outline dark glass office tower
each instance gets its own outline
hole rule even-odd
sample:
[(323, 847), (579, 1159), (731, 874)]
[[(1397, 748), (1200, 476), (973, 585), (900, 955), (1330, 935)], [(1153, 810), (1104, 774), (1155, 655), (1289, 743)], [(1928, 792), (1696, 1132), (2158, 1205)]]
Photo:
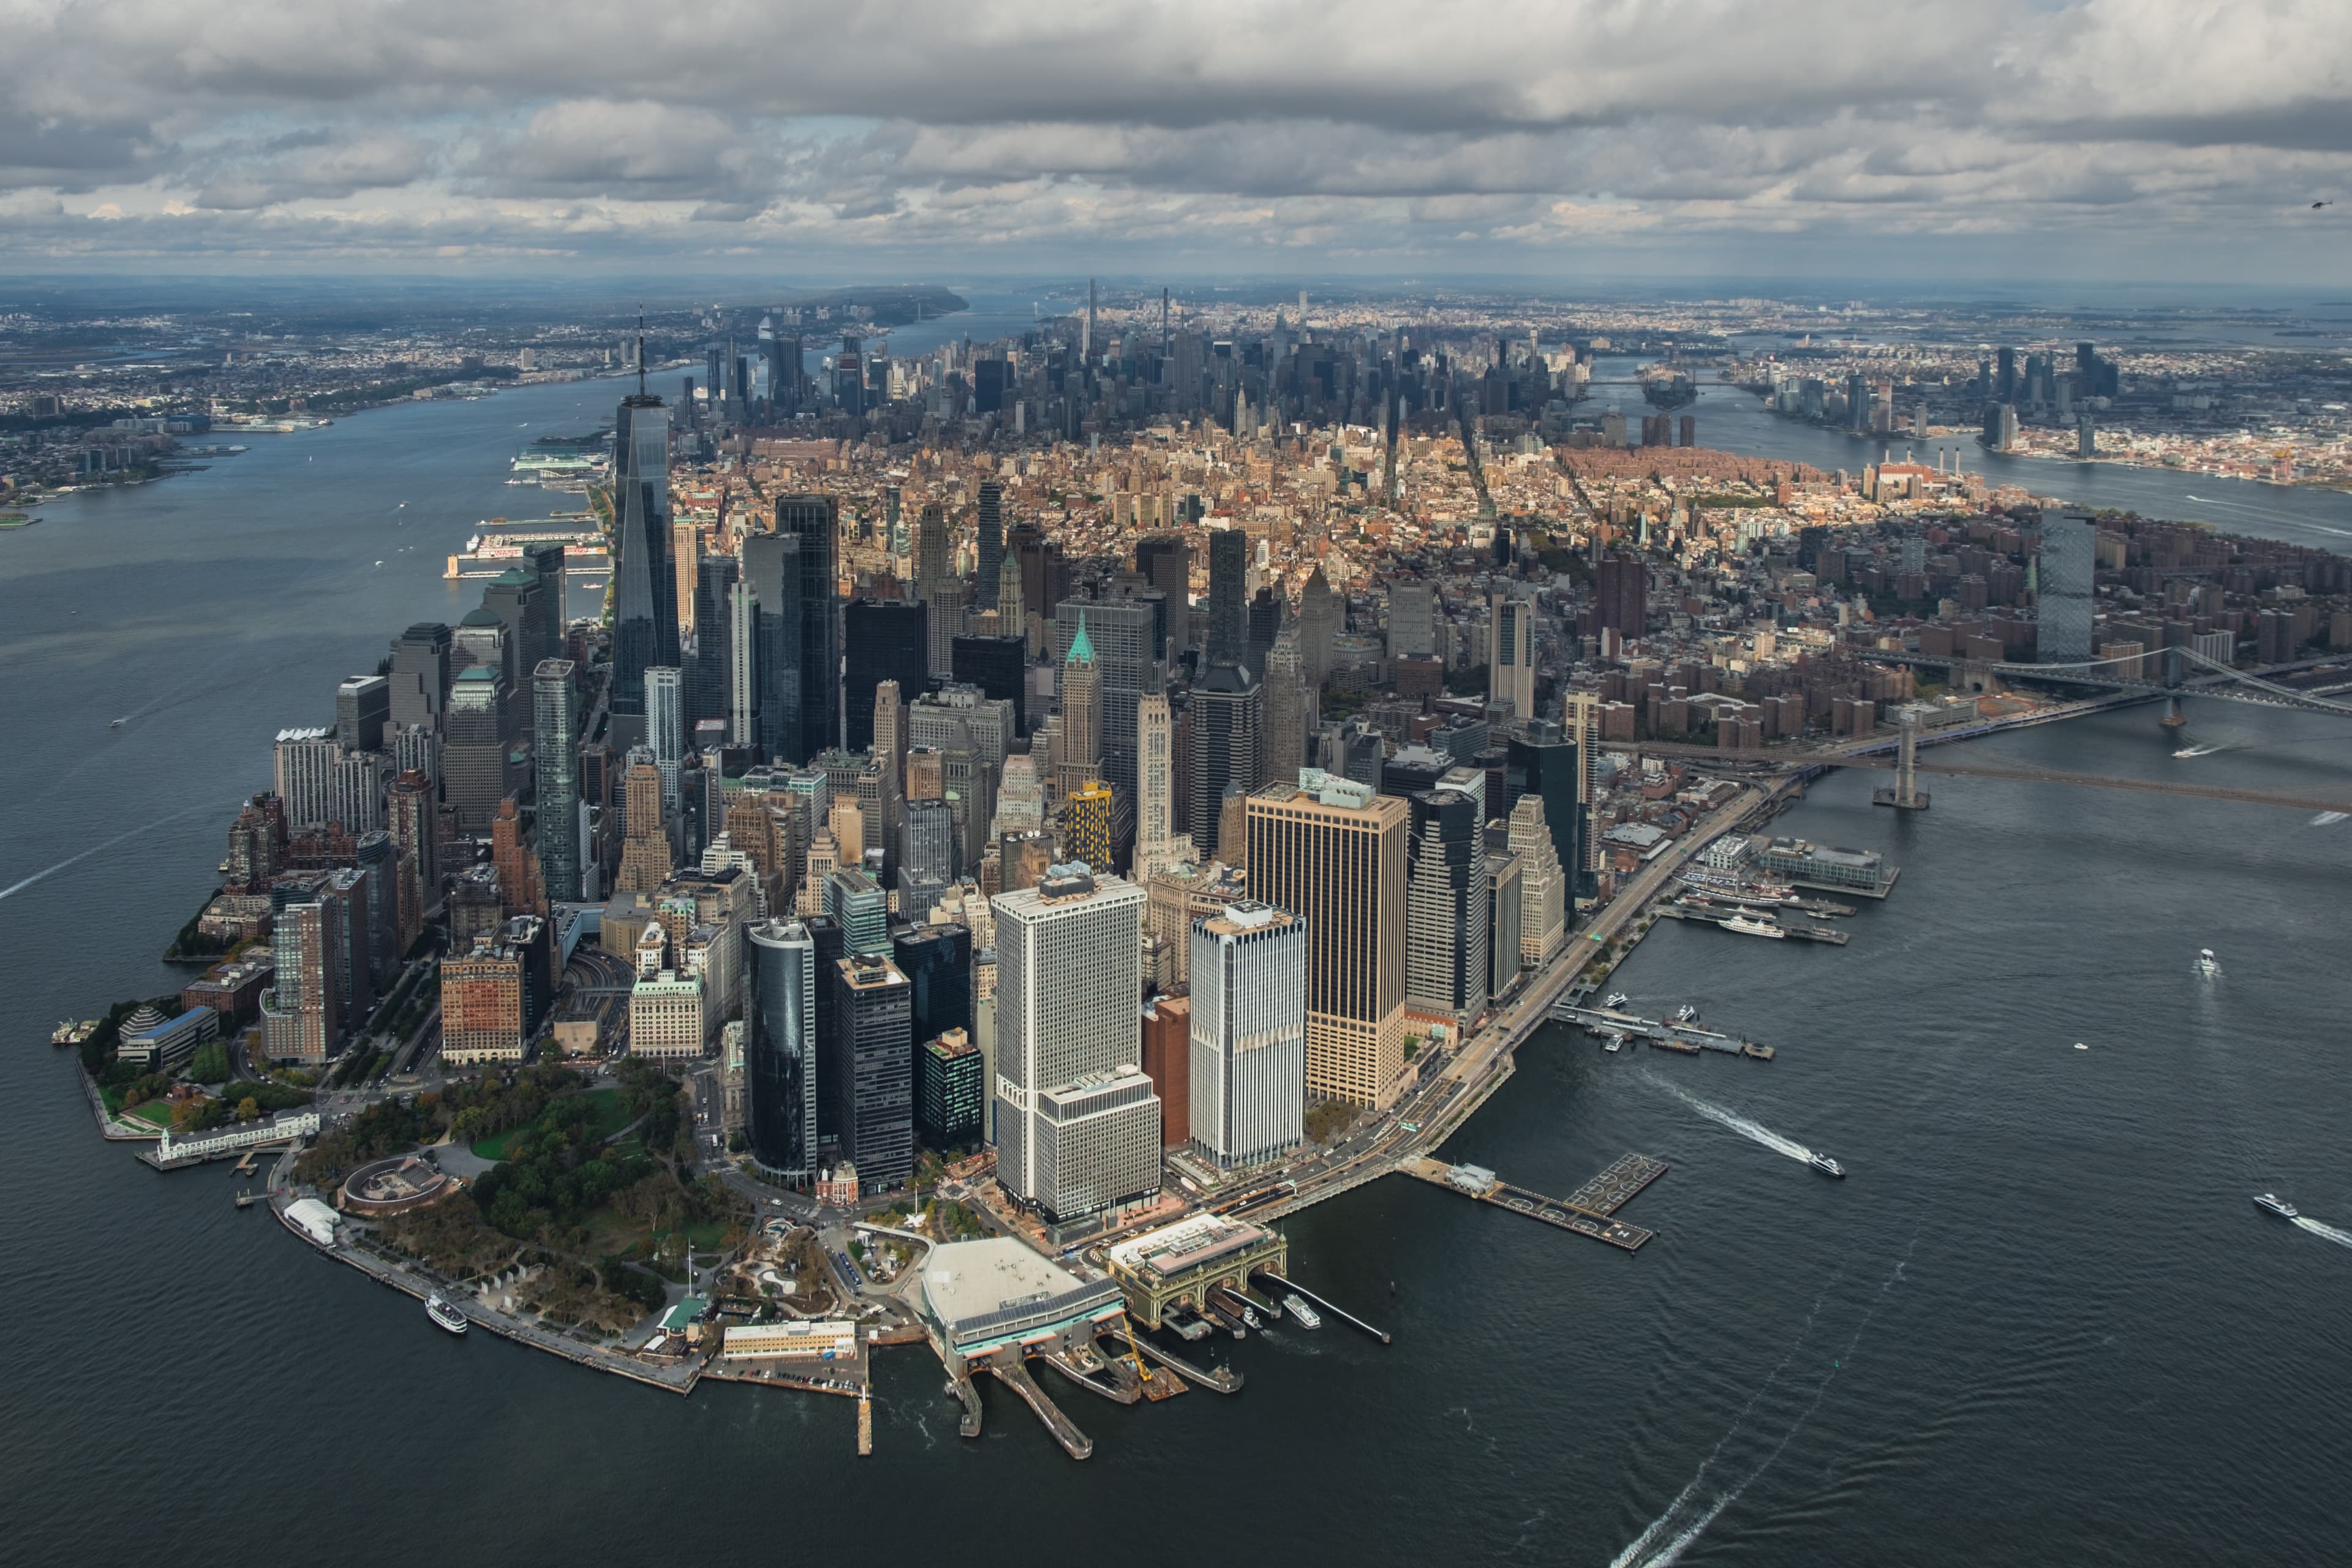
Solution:
[(732, 555), (716, 554), (702, 557), (698, 568), (695, 600), (695, 654), (686, 671), (688, 726), (704, 720), (727, 720), (730, 715), (730, 643), (729, 634), (729, 592), (738, 579), (740, 563)]
[(1205, 655), (1207, 662), (1240, 664), (1246, 658), (1245, 602), (1248, 540), (1239, 529), (1227, 529), (1212, 533), (1210, 541), (1210, 581)]
[(530, 650), (530, 662), (565, 656), (564, 638), (568, 619), (565, 598), (566, 549), (561, 542), (535, 542), (522, 547), (526, 567), (538, 580), (541, 585), (540, 625), (541, 645)]
[(538, 847), (544, 892), (551, 901), (578, 901), (583, 896), (580, 818), (579, 702), (572, 661), (551, 658), (540, 661), (533, 673), (532, 693)]
[(748, 537), (742, 545), (741, 569), (754, 596), (752, 668), (759, 685), (754, 706), (757, 726), (754, 737), (757, 756), (763, 762), (789, 754), (785, 737), (787, 714), (792, 715), (792, 733), (796, 745), (799, 732), (801, 619), (799, 537), (761, 532)]
[(832, 978), (838, 962), (846, 955), (846, 939), (841, 925), (828, 915), (816, 915), (802, 921), (816, 954), (814, 1069), (816, 1080), (817, 1135), (820, 1143), (836, 1142), (841, 1135), (836, 1115), (841, 1096), (837, 1084), (841, 1076), (836, 1016), (837, 989)]
[(975, 614), (997, 609), (1003, 552), (1003, 485), (995, 479), (983, 480), (978, 489), (977, 556), (972, 606)]
[(645, 672), (649, 668), (676, 667), (680, 659), (674, 562), (670, 554), (667, 479), (668, 410), (661, 399), (644, 392), (642, 373), (639, 392), (624, 398), (617, 411), (613, 460), (616, 587), (611, 710), (616, 715), (643, 716)]
[(951, 638), (951, 666), (953, 681), (978, 687), (985, 699), (1008, 700), (1012, 703), (1016, 734), (1026, 734), (1025, 708), (1026, 643), (1023, 637), (959, 636)]
[(753, 1158), (761, 1166), (790, 1182), (810, 1182), (817, 1171), (818, 1110), (814, 1037), (818, 962), (814, 943), (806, 927), (798, 921), (769, 921), (751, 928), (751, 998), (748, 1068), (748, 1128)]
[(1269, 587), (1261, 589), (1249, 605), (1245, 656), (1243, 662), (1254, 677), (1264, 681), (1267, 656), (1281, 629), (1285, 607), (1283, 599)]
[(834, 965), (835, 994), (835, 1020), (843, 1099), (835, 1112), (843, 1155), (856, 1164), (861, 1189), (881, 1191), (903, 1185), (912, 1177), (914, 1047), (911, 1031), (911, 986), (888, 958), (853, 953)]
[(859, 752), (873, 744), (873, 706), (877, 688), (883, 680), (898, 681), (902, 703), (910, 703), (928, 688), (928, 605), (919, 602), (861, 599), (849, 603), (844, 609), (845, 679), (843, 699), (847, 749)]
[(1226, 852), (1221, 837), (1221, 809), (1229, 785), (1253, 792), (1260, 784), (1264, 726), (1263, 689), (1244, 668), (1231, 664), (1215, 664), (1193, 687), (1188, 711), (1192, 731), (1190, 792), (1192, 837), (1201, 859), (1206, 861)]
[[(781, 595), (793, 601), (779, 620), (791, 622), (791, 646), (778, 650), (788, 658), (793, 678), (778, 681), (774, 692), (778, 707), (776, 753), (798, 764), (837, 744), (838, 684), (841, 616), (836, 586), (837, 502), (828, 495), (799, 495), (782, 498), (777, 504), (775, 534), (798, 541), (789, 581), (779, 584)], [(765, 584), (754, 574), (754, 588), (760, 593), (764, 626), (769, 600)]]
[(893, 958), (911, 987), (912, 1039), (919, 1046), (951, 1029), (971, 1030), (974, 1021), (971, 931), (959, 922), (902, 928), (893, 934)]
[(1507, 740), (1504, 799), (1490, 816), (1507, 816), (1520, 796), (1533, 793), (1542, 799), (1547, 827), (1562, 867), (1575, 872), (1582, 869), (1587, 823), (1578, 800), (1580, 774), (1577, 748), (1559, 724), (1542, 720), (1523, 727), (1522, 732)]

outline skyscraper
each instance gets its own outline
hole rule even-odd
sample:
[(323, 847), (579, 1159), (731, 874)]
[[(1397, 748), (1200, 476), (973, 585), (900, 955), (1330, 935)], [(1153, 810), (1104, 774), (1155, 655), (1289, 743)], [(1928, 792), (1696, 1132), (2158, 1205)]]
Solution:
[(972, 608), (982, 613), (998, 608), (1003, 555), (1003, 485), (995, 479), (983, 480), (978, 488), (977, 520), (977, 551)]
[(1623, 637), (1639, 638), (1646, 630), (1647, 563), (1637, 558), (1610, 556), (1598, 563), (1594, 598), (1600, 628), (1617, 630)]
[(1535, 716), (1531, 631), (1533, 603), (1497, 592), (1491, 602), (1489, 678), (1489, 704), (1508, 704), (1514, 719), (1523, 721)]
[(835, 990), (836, 1121), (842, 1154), (856, 1164), (861, 1188), (880, 1191), (904, 1185), (913, 1175), (913, 1048), (910, 986), (889, 958), (853, 951), (834, 964)]
[(1146, 900), (1142, 888), (1066, 864), (1052, 868), (1037, 886), (993, 898), (997, 958), (995, 1119), (999, 1184), (1012, 1200), (1056, 1222), (1089, 1214), (1159, 1190), (1160, 1103), (1139, 1066), (1140, 931)]
[(965, 925), (950, 921), (900, 930), (893, 938), (893, 961), (908, 981), (913, 1038), (919, 1045), (953, 1030), (971, 1031), (974, 1026), (971, 931)]
[(573, 902), (583, 899), (582, 818), (578, 751), (579, 703), (572, 660), (550, 658), (537, 664), (533, 674), (534, 759), (539, 858), (546, 896), (552, 901)]
[(644, 671), (647, 741), (661, 778), (665, 813), (675, 816), (680, 808), (678, 776), (685, 752), (685, 723), (682, 672), (674, 667), (653, 667)]
[(2095, 560), (2096, 528), (2088, 513), (2070, 510), (2044, 514), (2041, 549), (2036, 567), (2037, 620), (2036, 660), (2045, 664), (2086, 663), (2093, 656), (2093, 593)]
[(1370, 786), (1310, 768), (1302, 771), (1296, 784), (1276, 782), (1247, 798), (1247, 876), (1252, 898), (1303, 917), (1307, 928), (1307, 1093), (1364, 1103), (1386, 1100), (1402, 1070), (1408, 806), (1402, 799), (1377, 795)]
[(1055, 746), (1056, 788), (1065, 797), (1073, 794), (1102, 771), (1102, 673), (1087, 633), (1083, 609), (1062, 668), (1060, 725)]
[[(793, 581), (784, 586), (793, 597), (792, 613), (785, 620), (798, 634), (789, 653), (793, 680), (777, 684), (779, 754), (798, 764), (836, 743), (841, 616), (836, 586), (837, 501), (826, 495), (801, 495), (781, 498), (776, 506), (776, 532), (798, 541)], [(755, 579), (765, 616), (766, 586)]]
[(1248, 539), (1239, 529), (1230, 528), (1213, 532), (1210, 541), (1210, 576), (1205, 660), (1210, 663), (1242, 664), (1247, 654), (1246, 589)]
[(733, 745), (751, 746), (758, 741), (761, 675), (759, 601), (750, 583), (739, 579), (730, 584), (728, 596), (728, 739)]
[(459, 675), (451, 688), (443, 756), (445, 800), (457, 810), (460, 830), (469, 835), (487, 834), (500, 800), (511, 792), (506, 776), (509, 745), (503, 723), (506, 695), (501, 674), (488, 666), (475, 665)]
[(1406, 1005), (1421, 1016), (1460, 1029), (1485, 1009), (1489, 978), (1488, 924), (1481, 812), (1474, 795), (1447, 783), (1411, 797), (1406, 906)]
[(1181, 535), (1164, 534), (1143, 539), (1136, 547), (1136, 563), (1139, 574), (1166, 596), (1168, 614), (1167, 663), (1172, 669), (1189, 645), (1191, 547)]
[(964, 624), (961, 586), (951, 571), (944, 510), (934, 502), (923, 508), (916, 528), (915, 580), (916, 595), (927, 607), (927, 667), (929, 674), (944, 677), (951, 673), (950, 651), (953, 640)]
[(770, 920), (750, 928), (751, 989), (748, 1132), (755, 1163), (783, 1180), (802, 1184), (814, 1178), (817, 1164), (818, 1083), (815, 1037), (817, 955), (807, 928), (800, 922)]
[(1303, 683), (1309, 693), (1318, 693), (1330, 676), (1335, 645), (1342, 616), (1342, 607), (1319, 563), (1309, 574), (1300, 592), (1298, 616)]
[(1521, 795), (1510, 808), (1507, 846), (1520, 863), (1519, 949), (1513, 960), (1522, 967), (1535, 969), (1551, 962), (1565, 943), (1571, 869), (1563, 863), (1549, 828), (1545, 801), (1539, 794)]
[(1194, 920), (1190, 934), (1190, 1061), (1188, 1112), (1194, 1147), (1224, 1168), (1260, 1163), (1301, 1146), (1307, 1087), (1306, 1019), (1307, 931), (1300, 917), (1250, 900)]
[(388, 720), (395, 725), (438, 731), (452, 673), (450, 658), (453, 636), (448, 626), (439, 623), (418, 623), (406, 629), (392, 645)]
[(616, 415), (613, 461), (615, 556), (614, 647), (614, 674), (611, 688), (611, 710), (615, 715), (642, 716), (645, 670), (653, 667), (678, 665), (677, 586), (671, 552), (668, 483), (668, 410), (661, 399), (646, 392), (640, 339), (639, 390), (623, 399)]
[(733, 554), (715, 553), (702, 557), (698, 564), (694, 620), (694, 652), (688, 678), (687, 713), (689, 724), (713, 719), (728, 721), (731, 717), (730, 679), (732, 671), (731, 595), (740, 574), (740, 562)]
[(1263, 689), (1247, 670), (1233, 664), (1213, 663), (1192, 689), (1188, 712), (1192, 729), (1189, 799), (1193, 803), (1192, 834), (1198, 855), (1205, 861), (1225, 853), (1218, 811), (1231, 785), (1246, 793), (1259, 784), (1265, 721)]
[(1055, 652), (1065, 658), (1075, 640), (1081, 616), (1102, 679), (1101, 776), (1131, 800), (1136, 783), (1137, 710), (1142, 695), (1163, 689), (1162, 670), (1152, 656), (1155, 611), (1151, 605), (1137, 600), (1065, 600), (1056, 607)]
[(1268, 654), (1264, 679), (1264, 752), (1259, 782), (1296, 779), (1299, 769), (1307, 763), (1307, 741), (1314, 721), (1308, 693), (1305, 688), (1302, 659), (1295, 633), (1286, 629), (1274, 643)]
[(337, 690), (335, 740), (344, 751), (381, 751), (390, 710), (390, 683), (383, 675), (353, 676), (341, 682)]
[(1167, 697), (1154, 693), (1139, 700), (1138, 723), (1139, 742), (1135, 876), (1143, 880), (1172, 854), (1173, 825), (1172, 721)]
[(1067, 852), (1072, 860), (1108, 870), (1114, 857), (1113, 797), (1112, 787), (1100, 779), (1089, 778), (1066, 793), (1065, 838)]
[(903, 701), (920, 694), (929, 686), (926, 604), (860, 598), (844, 607), (845, 676), (842, 699), (848, 750), (861, 750), (874, 744), (873, 716), (877, 689), (885, 682), (896, 682)]

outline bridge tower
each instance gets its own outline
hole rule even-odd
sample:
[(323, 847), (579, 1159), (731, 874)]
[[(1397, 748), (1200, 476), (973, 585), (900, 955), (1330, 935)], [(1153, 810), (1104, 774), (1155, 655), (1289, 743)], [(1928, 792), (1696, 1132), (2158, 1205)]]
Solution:
[(1916, 757), (1920, 710), (1915, 705), (1906, 705), (1899, 710), (1899, 734), (1896, 780), (1894, 789), (1881, 788), (1874, 791), (1874, 805), (1885, 805), (1901, 810), (1924, 810), (1929, 807), (1929, 795), (1916, 787)]
[(2160, 725), (2169, 731), (2177, 731), (2185, 727), (2188, 721), (2183, 709), (2180, 692), (2185, 674), (2185, 659), (2181, 647), (2172, 645), (2162, 651), (2162, 682), (2169, 690), (2166, 711), (2159, 721)]

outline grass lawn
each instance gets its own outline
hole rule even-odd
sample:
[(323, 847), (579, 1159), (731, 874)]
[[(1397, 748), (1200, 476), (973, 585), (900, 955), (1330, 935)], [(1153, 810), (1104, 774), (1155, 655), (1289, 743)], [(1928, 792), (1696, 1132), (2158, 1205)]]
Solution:
[(125, 1120), (142, 1121), (161, 1129), (170, 1126), (173, 1107), (167, 1100), (152, 1100), (126, 1113)]
[[(617, 1087), (588, 1091), (586, 1098), (595, 1110), (595, 1119), (592, 1130), (593, 1136), (600, 1140), (609, 1138), (628, 1121), (628, 1117)], [(535, 1121), (474, 1142), (470, 1150), (478, 1157), (494, 1161), (505, 1159), (510, 1145), (538, 1126)]]

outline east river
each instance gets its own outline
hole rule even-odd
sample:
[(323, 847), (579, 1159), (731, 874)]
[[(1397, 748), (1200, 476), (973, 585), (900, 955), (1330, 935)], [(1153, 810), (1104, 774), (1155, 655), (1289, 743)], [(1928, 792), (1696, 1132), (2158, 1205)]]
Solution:
[[(875, 1458), (856, 1459), (846, 1402), (716, 1384), (683, 1401), (479, 1334), (453, 1341), (404, 1297), (315, 1256), (258, 1211), (234, 1211), (226, 1167), (161, 1176), (96, 1137), (68, 1058), (44, 1043), (54, 1021), (179, 983), (153, 956), (211, 886), (228, 807), (268, 782), (270, 734), (331, 716), (332, 687), (413, 619), (457, 617), (479, 591), (438, 575), (478, 518), (545, 510), (540, 492), (503, 487), (507, 457), (534, 433), (590, 429), (614, 401), (610, 382), (373, 411), (157, 485), (63, 500), (0, 542), (0, 649), (7, 672), (0, 845), (0, 1147), (7, 1152), (0, 1239), (19, 1308), (0, 1348), (5, 1562), (498, 1563), (919, 1552), (1008, 1565), (1109, 1552), (1125, 1561), (1694, 1563), (1827, 1564), (2326, 1563), (2341, 1555), (2352, 1412), (2352, 1165), (2345, 1138), (2348, 833), (2282, 810), (1989, 781), (1929, 779), (1934, 808), (1906, 818), (1870, 807), (1868, 774), (1828, 780), (1781, 825), (1825, 842), (1884, 849), (1905, 870), (1892, 900), (1853, 917), (1849, 947), (1817, 948), (1666, 924), (1618, 976), (1647, 1013), (1695, 1002), (1709, 1021), (1779, 1047), (1775, 1063), (1601, 1052), (1582, 1035), (1549, 1028), (1446, 1152), (1556, 1195), (1633, 1149), (1673, 1165), (1626, 1213), (1659, 1237), (1633, 1257), (1397, 1177), (1290, 1221), (1297, 1277), (1394, 1333), (1385, 1349), (1337, 1324), (1219, 1342), (1249, 1387), (1126, 1411), (1042, 1380), (1098, 1445), (1074, 1466), (1018, 1403), (990, 1386), (985, 1436), (966, 1443), (928, 1352), (880, 1356)], [(2347, 721), (2199, 700), (2190, 737), (2221, 751), (2179, 760), (2146, 708), (2011, 733), (1974, 749), (2075, 768), (2332, 795), (2346, 793)], [(2273, 1188), (2303, 1205), (2309, 1229), (2257, 1212), (2249, 1196)], [(1800, 1146), (1834, 1153), (1852, 1175), (1831, 1183), (1790, 1155)], [(1711, 391), (1698, 407), (1703, 440), (1730, 432)], [(2210, 945), (2225, 973), (2200, 982), (2190, 960)]]

